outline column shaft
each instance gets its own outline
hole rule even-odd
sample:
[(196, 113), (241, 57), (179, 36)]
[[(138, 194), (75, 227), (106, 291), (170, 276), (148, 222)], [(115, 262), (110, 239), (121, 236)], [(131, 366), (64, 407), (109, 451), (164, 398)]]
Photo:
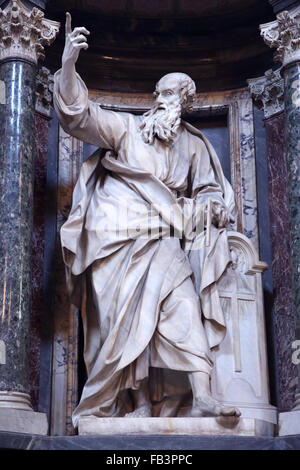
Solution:
[[(36, 75), (38, 59), (44, 58), (44, 45), (50, 45), (58, 33), (59, 23), (46, 19), (43, 12), (37, 8), (29, 8), (19, 0), (10, 0), (2, 11), (0, 7), (0, 257), (1, 261), (0, 266), (0, 430), (38, 434), (47, 434), (47, 419), (45, 414), (34, 412), (31, 406), (29, 392), (29, 328), (31, 304), (31, 292), (33, 204), (34, 163)], [(28, 7), (34, 6), (29, 2)]]
[(31, 252), (33, 200), (34, 130), (34, 113), (36, 65), (28, 61), (17, 58), (0, 62), (0, 80), (5, 83), (5, 96), (1, 104), (0, 123), (0, 239), (0, 339), (4, 342), (6, 353), (5, 363), (0, 365), (0, 390), (28, 393), (28, 341), (31, 292)]
[[(299, 158), (300, 148), (300, 62), (297, 61), (284, 67), (285, 94), (286, 134), (286, 145), (287, 159), (288, 181), (289, 209), (289, 215), (290, 237), (292, 257), (292, 270), (294, 303), (295, 327), (295, 338), (300, 341), (300, 162)], [(298, 383), (296, 393), (296, 400), (295, 407), (300, 409), (300, 364), (298, 364)]]
[[(289, 211), (289, 224), (291, 251), (293, 302), (293, 307), (295, 322), (295, 341), (291, 346), (294, 347), (300, 339), (300, 221), (300, 164), (299, 160), (300, 148), (300, 6), (297, 1), (297, 6), (289, 11), (284, 11), (277, 15), (276, 20), (260, 26), (261, 35), (269, 46), (276, 49), (274, 60), (282, 63), (282, 72), (284, 77), (286, 126), (285, 124), (285, 141), (287, 160)], [(291, 358), (297, 367), (298, 383), (296, 389), (294, 410), (300, 410), (300, 364)], [(288, 416), (281, 419), (282, 428), (280, 432), (282, 436), (286, 432), (285, 425), (288, 421)], [(299, 418), (296, 413), (292, 419), (297, 423), (296, 427), (300, 432)]]

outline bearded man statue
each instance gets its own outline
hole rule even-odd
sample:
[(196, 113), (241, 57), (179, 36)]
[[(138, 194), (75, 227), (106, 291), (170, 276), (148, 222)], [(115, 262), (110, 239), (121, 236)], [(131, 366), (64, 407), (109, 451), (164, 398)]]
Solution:
[[(54, 104), (61, 126), (74, 137), (101, 148), (83, 164), (73, 195), (73, 205), (68, 219), (61, 229), (61, 240), (71, 301), (81, 309), (84, 329), (84, 353), (87, 375), (80, 402), (73, 414), (73, 422), (76, 427), (81, 416), (93, 415), (98, 417), (131, 416), (240, 416), (240, 411), (216, 401), (211, 395), (210, 378), (213, 362), (211, 352), (224, 338), (226, 327), (216, 285), (231, 260), (226, 227), (234, 223), (235, 213), (233, 191), (223, 174), (219, 161), (211, 145), (199, 131), (181, 119), (182, 114), (191, 108), (195, 94), (195, 83), (184, 73), (170, 73), (157, 82), (154, 107), (142, 116), (106, 110), (88, 99), (88, 90), (74, 69), (80, 50), (88, 48), (86, 38), (89, 33), (84, 27), (71, 30), (71, 17), (67, 12), (66, 27), (66, 42), (62, 60), (62, 69), (55, 74)], [(179, 226), (182, 219), (189, 223)]]

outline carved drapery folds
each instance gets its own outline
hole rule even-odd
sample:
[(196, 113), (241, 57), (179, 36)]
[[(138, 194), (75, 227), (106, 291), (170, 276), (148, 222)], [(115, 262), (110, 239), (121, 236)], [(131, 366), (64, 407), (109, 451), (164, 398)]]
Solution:
[(284, 66), (296, 60), (300, 60), (300, 6), (290, 11), (291, 12), (285, 11), (277, 15), (277, 19), (275, 21), (260, 25), (261, 36), (262, 36), (265, 42), (269, 47), (278, 49), (274, 55), (274, 60), (277, 62), (281, 62)]
[(44, 13), (36, 7), (30, 10), (23, 5), (20, 0), (12, 0), (4, 10), (0, 9), (0, 60), (6, 59), (10, 57), (19, 57), (27, 59), (35, 63), (40, 59), (44, 59), (44, 45), (49, 45), (54, 41), (59, 30), (59, 23), (44, 18)]
[(277, 113), (282, 111), (284, 108), (284, 81), (281, 76), (280, 69), (274, 71), (271, 69), (265, 72), (264, 76), (247, 80), (249, 87), (251, 95), (256, 105), (259, 109), (264, 111), (264, 116), (267, 118)]

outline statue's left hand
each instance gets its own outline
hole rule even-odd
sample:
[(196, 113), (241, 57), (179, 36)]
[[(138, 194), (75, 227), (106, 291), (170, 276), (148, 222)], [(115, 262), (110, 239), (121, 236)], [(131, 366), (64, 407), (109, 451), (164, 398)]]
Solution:
[(218, 202), (216, 202), (212, 201), (212, 221), (215, 226), (219, 228), (222, 228), (227, 226), (229, 222), (229, 215), (227, 210), (225, 206)]

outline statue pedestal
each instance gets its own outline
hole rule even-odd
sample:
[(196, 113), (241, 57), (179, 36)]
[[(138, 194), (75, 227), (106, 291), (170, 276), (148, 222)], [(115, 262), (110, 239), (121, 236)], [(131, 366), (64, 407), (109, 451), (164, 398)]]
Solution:
[(300, 410), (294, 410), (292, 411), (279, 413), (278, 424), (278, 435), (281, 436), (296, 435), (300, 435)]
[(165, 435), (228, 435), (251, 436), (274, 436), (274, 425), (268, 422), (249, 418), (221, 417), (217, 418), (212, 417), (194, 418), (104, 418), (100, 418), (93, 416), (87, 416), (79, 419), (78, 431), (80, 435), (117, 435), (119, 434), (156, 435), (160, 434)]
[(47, 435), (48, 429), (47, 417), (45, 413), (24, 410), (20, 409), (6, 408), (0, 408), (0, 431), (13, 432), (27, 434), (43, 435)]

